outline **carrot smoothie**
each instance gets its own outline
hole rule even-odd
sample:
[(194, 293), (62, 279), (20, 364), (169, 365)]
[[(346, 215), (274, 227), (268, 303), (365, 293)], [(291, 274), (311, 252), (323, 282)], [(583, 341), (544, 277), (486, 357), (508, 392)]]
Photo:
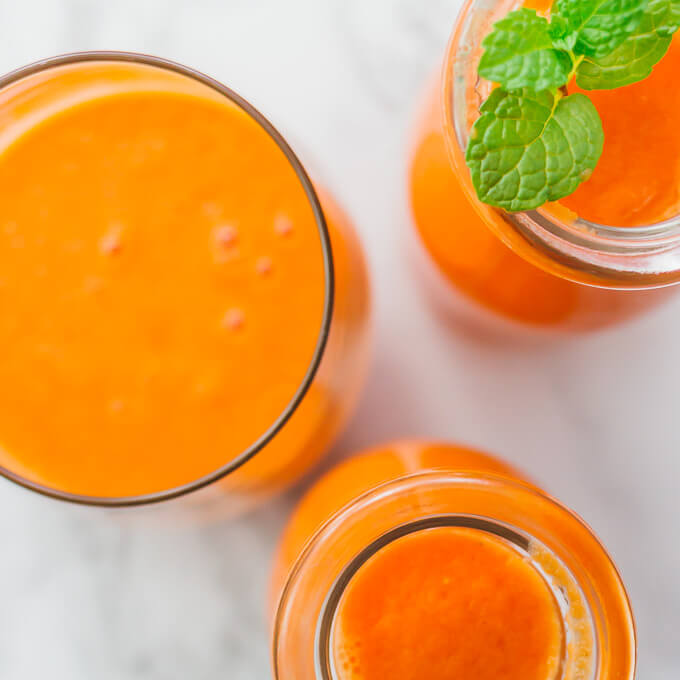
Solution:
[[(516, 4), (473, 0), (467, 3), (458, 21), (445, 64), (443, 83), (433, 86), (418, 123), (410, 172), (411, 205), (418, 235), (451, 297), (452, 290), (499, 317), (543, 328), (585, 330), (606, 326), (632, 317), (666, 298), (668, 291), (645, 290), (677, 282), (680, 273), (674, 263), (667, 272), (648, 251), (633, 246), (639, 234), (603, 231), (583, 221), (620, 228), (643, 227), (678, 215), (680, 196), (680, 140), (678, 135), (675, 75), (680, 67), (680, 42), (676, 36), (670, 49), (645, 80), (619, 89), (587, 92), (602, 118), (605, 140), (603, 154), (591, 177), (557, 205), (546, 205), (537, 213), (522, 213), (520, 218), (480, 203), (474, 193), (461, 148), (460, 127), (470, 127), (480, 104), (488, 94), (476, 76), (480, 40), (491, 30), (491, 25)], [(546, 12), (551, 4), (542, 1), (528, 4)], [(633, 256), (650, 257), (641, 268)], [(469, 110), (464, 113), (463, 98), (468, 100)], [(580, 91), (574, 84), (569, 91)]]
[(347, 586), (337, 611), (334, 638), (334, 661), (339, 680), (376, 680), (389, 677), (401, 680), (418, 680), (426, 667), (428, 680), (447, 680), (473, 677), (477, 680), (553, 680), (557, 677), (562, 655), (563, 635), (561, 617), (556, 599), (543, 578), (520, 554), (502, 541), (480, 531), (462, 528), (437, 528), (419, 531), (396, 540), (371, 557), (359, 570)]
[(292, 515), (280, 543), (272, 578), (274, 617), (274, 672), (277, 680), (415, 680), (424, 676), (433, 680), (585, 680), (632, 680), (635, 667), (635, 636), (630, 606), (616, 569), (596, 537), (585, 524), (502, 461), (469, 449), (445, 443), (401, 441), (370, 450), (336, 466), (312, 487)]
[[(215, 474), (265, 442), (269, 432), (287, 422), (277, 437), (232, 477), (236, 486), (265, 486), (299, 475), (320, 456), (354, 397), (357, 375), (347, 374), (348, 400), (334, 406), (336, 385), (311, 382), (322, 356), (332, 376), (361, 354), (366, 310), (363, 264), (341, 215), (334, 206), (326, 211), (328, 227), (317, 207), (315, 193), (283, 143), (239, 102), (197, 79), (154, 65), (98, 60), (48, 68), (0, 91), (0, 118), (9, 121), (0, 140), (0, 181), (4, 188), (0, 216), (0, 370), (0, 465), (16, 478), (63, 493), (98, 498), (143, 497), (182, 487)], [(339, 253), (335, 268), (331, 259), (328, 229)], [(348, 290), (348, 277), (356, 270), (356, 291)], [(336, 300), (329, 284), (337, 276)]]

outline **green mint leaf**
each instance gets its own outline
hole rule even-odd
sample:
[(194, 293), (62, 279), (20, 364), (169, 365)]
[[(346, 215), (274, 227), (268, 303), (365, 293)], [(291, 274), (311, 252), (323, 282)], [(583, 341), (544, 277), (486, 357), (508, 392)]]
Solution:
[(657, 14), (656, 25), (656, 29), (659, 34), (665, 37), (671, 37), (680, 26), (680, 0), (667, 0), (664, 2), (658, 0), (650, 5), (656, 6), (656, 12), (652, 9), (649, 10)]
[(535, 10), (521, 9), (509, 13), (506, 17), (494, 24), (493, 31), (482, 40), (484, 51), (479, 64), (478, 72), (481, 77), (497, 83), (509, 90), (530, 87), (537, 91), (559, 87), (566, 84), (572, 64), (570, 55), (554, 48), (548, 22), (544, 17), (538, 16)]
[(567, 21), (570, 31), (576, 35), (574, 50), (577, 54), (598, 58), (604, 57), (612, 52), (637, 28), (641, 21), (647, 4), (647, 0), (556, 0), (551, 14), (561, 16)]
[(593, 103), (583, 94), (564, 96), (557, 92), (535, 92), (527, 88), (509, 92), (497, 87), (480, 108), (481, 115), (473, 127), (466, 153), (466, 159), (478, 197), (482, 202), (511, 211), (533, 210), (547, 201), (557, 200), (573, 192), (579, 184), (590, 176), (601, 154), (604, 140), (601, 121)]
[(586, 90), (601, 89), (613, 89), (634, 83), (644, 79), (650, 75), (654, 66), (665, 54), (671, 44), (671, 37), (680, 25), (680, 0), (651, 0), (636, 30), (618, 47), (610, 54), (602, 58), (587, 57), (579, 66), (576, 73), (577, 84)]
[(549, 33), (553, 42), (554, 47), (569, 52), (573, 52), (577, 37), (577, 33), (571, 31), (568, 21), (563, 17), (559, 15), (555, 15), (551, 20), (549, 27)]

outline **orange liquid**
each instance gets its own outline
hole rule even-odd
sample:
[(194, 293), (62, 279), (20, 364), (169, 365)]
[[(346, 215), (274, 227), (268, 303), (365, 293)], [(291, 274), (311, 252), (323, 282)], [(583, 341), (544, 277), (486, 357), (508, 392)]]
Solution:
[[(215, 471), (253, 444), (280, 416), (303, 381), (319, 339), (324, 309), (325, 273), (320, 234), (304, 188), (286, 157), (268, 134), (240, 108), (212, 92), (174, 91), (174, 73), (162, 89), (120, 88), (115, 94), (91, 97), (46, 116), (17, 137), (0, 153), (0, 184), (4, 189), (0, 214), (0, 374), (0, 464), (33, 481), (64, 491), (104, 497), (145, 494), (178, 487)], [(328, 415), (328, 398), (315, 387), (307, 395), (318, 411), (301, 406), (283, 437), (286, 447), (272, 465), (276, 472), (301, 454), (307, 433), (326, 444), (318, 419)], [(103, 70), (107, 83), (147, 78), (148, 67), (98, 66), (65, 71), (51, 89), (67, 88)], [(331, 228), (340, 243), (340, 326), (364, 323), (365, 303), (350, 304), (342, 297), (351, 258), (336, 217)], [(256, 458), (241, 476), (254, 484), (272, 473)]]
[[(445, 279), (467, 297), (505, 318), (540, 327), (564, 330), (587, 330), (611, 325), (633, 317), (667, 298), (668, 290), (645, 291), (605, 290), (577, 284), (559, 277), (557, 264), (554, 272), (539, 269), (502, 243), (480, 217), (464, 191), (461, 178), (453, 168), (447, 152), (439, 91), (431, 91), (417, 126), (416, 142), (410, 169), (411, 206), (418, 233), (428, 253)], [(680, 43), (676, 39), (672, 48), (647, 81), (609, 92), (589, 92), (602, 116), (606, 139), (603, 156), (592, 177), (562, 204), (582, 216), (607, 224), (631, 225), (657, 220), (675, 213), (680, 199), (680, 141), (675, 121), (677, 90), (673, 77), (680, 65)], [(524, 247), (528, 252), (532, 246), (527, 243)]]
[(680, 39), (675, 37), (666, 55), (654, 68), (651, 75), (643, 81), (619, 89), (586, 92), (595, 105), (602, 119), (605, 138), (603, 153), (590, 179), (561, 202), (582, 217), (598, 223), (619, 226), (635, 226), (651, 224), (677, 215), (680, 207), (680, 127), (677, 113), (680, 109), (680, 90), (677, 86), (677, 78), (680, 71)]
[(507, 544), (478, 530), (447, 527), (419, 531), (396, 540), (371, 557), (353, 577), (344, 593), (335, 618), (334, 655), (341, 680), (416, 680), (424, 676), (431, 680), (449, 680), (453, 678), (474, 678), (478, 680), (553, 680), (559, 666), (563, 641), (561, 618), (554, 596), (540, 573)]

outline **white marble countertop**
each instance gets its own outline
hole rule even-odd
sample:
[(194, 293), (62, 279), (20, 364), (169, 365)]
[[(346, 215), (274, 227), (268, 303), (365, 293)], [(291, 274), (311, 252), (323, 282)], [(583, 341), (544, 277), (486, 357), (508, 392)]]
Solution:
[[(224, 81), (259, 106), (287, 134), (312, 154), (315, 168), (352, 214), (367, 249), (375, 286), (377, 338), (376, 355), (361, 408), (333, 457), (391, 438), (416, 435), (449, 438), (497, 452), (527, 470), (549, 490), (583, 515), (603, 538), (618, 563), (633, 600), (640, 634), (640, 679), (673, 680), (680, 677), (680, 425), (680, 299), (623, 329), (536, 346), (480, 341), (440, 322), (429, 308), (406, 255), (410, 223), (404, 186), (408, 132), (423, 82), (436, 66), (459, 1), (451, 0), (0, 0), (0, 72), (55, 53), (87, 49), (123, 49), (154, 53), (194, 66)], [(207, 527), (149, 523), (50, 501), (1, 481), (0, 486), (0, 677), (4, 680), (187, 680), (262, 680), (270, 676), (264, 598), (270, 555), (290, 502), (287, 498), (238, 520)]]

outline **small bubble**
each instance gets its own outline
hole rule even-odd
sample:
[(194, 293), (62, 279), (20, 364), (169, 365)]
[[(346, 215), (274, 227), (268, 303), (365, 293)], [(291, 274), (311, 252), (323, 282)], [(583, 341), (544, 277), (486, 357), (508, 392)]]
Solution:
[(16, 233), (17, 227), (17, 223), (13, 221), (6, 222), (3, 228), (4, 233), (8, 235), (12, 235)]
[(213, 238), (216, 245), (222, 248), (227, 248), (235, 244), (238, 237), (238, 233), (234, 225), (224, 224), (216, 227), (213, 231)]
[(101, 253), (107, 255), (111, 255), (115, 254), (119, 252), (121, 246), (119, 237), (115, 235), (105, 235), (100, 241), (100, 249)]
[(272, 269), (272, 259), (266, 256), (264, 256), (257, 259), (255, 267), (257, 274), (261, 276), (265, 276), (271, 273)]
[(280, 215), (275, 218), (274, 224), (274, 228), (277, 234), (281, 236), (287, 236), (291, 234), (293, 230), (293, 223), (286, 215)]
[(222, 323), (224, 327), (234, 331), (240, 329), (244, 325), (245, 317), (241, 309), (237, 308), (229, 309), (224, 316)]
[(11, 242), (11, 246), (16, 249), (20, 249), (24, 247), (25, 243), (25, 240), (23, 236), (19, 235), (18, 235), (13, 238)]
[(117, 223), (112, 223), (108, 232), (100, 239), (99, 246), (100, 252), (105, 255), (113, 255), (119, 253), (122, 247), (121, 236), (123, 228), (121, 224)]

